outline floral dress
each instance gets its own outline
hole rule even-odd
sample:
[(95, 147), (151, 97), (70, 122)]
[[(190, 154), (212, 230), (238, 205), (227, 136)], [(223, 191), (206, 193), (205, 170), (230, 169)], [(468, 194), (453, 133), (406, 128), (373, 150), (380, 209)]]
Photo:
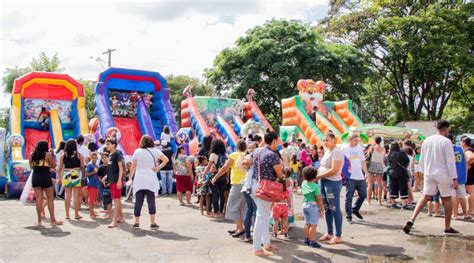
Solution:
[(196, 190), (197, 195), (206, 195), (207, 193), (207, 183), (206, 176), (204, 173), (206, 169), (206, 166), (197, 166), (196, 171), (198, 179)]

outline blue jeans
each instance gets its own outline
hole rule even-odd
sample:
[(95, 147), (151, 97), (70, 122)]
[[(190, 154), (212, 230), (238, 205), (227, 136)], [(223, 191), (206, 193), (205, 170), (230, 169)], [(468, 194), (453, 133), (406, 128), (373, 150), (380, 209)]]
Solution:
[[(358, 212), (360, 209), (364, 201), (367, 196), (367, 186), (365, 180), (356, 180), (350, 179), (346, 184), (346, 193), (345, 204), (346, 218), (352, 218), (352, 212)], [(355, 190), (357, 190), (358, 194), (358, 197), (353, 207), (352, 205), (352, 201)]]
[(162, 183), (162, 194), (172, 194), (173, 186), (173, 170), (162, 170), (160, 172)]
[(326, 212), (325, 214), (328, 232), (329, 236), (334, 234), (334, 228), (333, 223), (335, 224), (336, 232), (336, 236), (341, 238), (342, 234), (342, 215), (340, 201), (340, 194), (342, 186), (342, 180), (338, 181), (332, 181), (325, 179), (321, 179), (321, 192), (323, 196), (323, 201), (325, 206)]
[(245, 197), (247, 205), (247, 209), (244, 220), (245, 238), (250, 238), (251, 236), (251, 228), (253, 219), (257, 209), (256, 204), (251, 196), (251, 195), (246, 192), (242, 192)]

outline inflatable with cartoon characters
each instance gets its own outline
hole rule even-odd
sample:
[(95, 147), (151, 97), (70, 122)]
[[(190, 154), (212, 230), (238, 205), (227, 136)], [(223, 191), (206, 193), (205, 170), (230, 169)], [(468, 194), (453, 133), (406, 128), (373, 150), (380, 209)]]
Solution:
[[(56, 148), (61, 141), (76, 137), (80, 134), (88, 134), (88, 123), (86, 113), (84, 92), (82, 84), (66, 74), (39, 72), (31, 72), (15, 80), (12, 94), (10, 114), (10, 135), (7, 141), (8, 150), (8, 165), (7, 174), (9, 178), (6, 187), (7, 197), (19, 197), (30, 173), (28, 158), (39, 140), (47, 140), (52, 148)], [(40, 121), (41, 108), (45, 108), (43, 114), (48, 117), (46, 122)]]
[(301, 79), (297, 84), (299, 95), (286, 99), (282, 99), (282, 126), (280, 126), (280, 135), (283, 141), (290, 141), (292, 136), (302, 140), (310, 144), (322, 145), (322, 138), (324, 133), (331, 131), (336, 135), (337, 142), (341, 143), (346, 140), (348, 133), (352, 131), (358, 132), (363, 140), (367, 143), (377, 136), (417, 140), (421, 140), (425, 137), (418, 130), (401, 127), (383, 126), (366, 126), (352, 109), (352, 100), (334, 101), (323, 101), (323, 96), (327, 85), (322, 81), (316, 81), (309, 79)]
[(215, 138), (219, 138), (225, 141), (228, 147), (229, 151), (235, 151), (236, 144), (239, 137), (245, 138), (250, 135), (262, 132), (268, 129), (273, 130), (273, 129), (264, 116), (257, 105), (252, 99), (255, 93), (252, 88), (248, 92), (247, 101), (242, 101), (238, 99), (220, 98), (221, 97), (192, 96), (192, 87), (188, 86), (183, 93), (186, 98), (181, 104), (181, 126), (190, 133), (189, 152), (192, 154), (197, 152), (198, 145), (206, 135), (210, 135)]

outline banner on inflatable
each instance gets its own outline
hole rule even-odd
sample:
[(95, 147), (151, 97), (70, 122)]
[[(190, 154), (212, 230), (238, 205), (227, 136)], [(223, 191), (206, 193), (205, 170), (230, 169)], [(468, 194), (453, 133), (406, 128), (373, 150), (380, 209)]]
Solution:
[(71, 117), (70, 115), (71, 111), (71, 106), (72, 102), (64, 100), (52, 100), (46, 99), (48, 100), (38, 99), (24, 99), (24, 111), (25, 109), (24, 121), (32, 121), (36, 122), (43, 106), (49, 111), (53, 109), (57, 110), (59, 116), (62, 123), (71, 123)]

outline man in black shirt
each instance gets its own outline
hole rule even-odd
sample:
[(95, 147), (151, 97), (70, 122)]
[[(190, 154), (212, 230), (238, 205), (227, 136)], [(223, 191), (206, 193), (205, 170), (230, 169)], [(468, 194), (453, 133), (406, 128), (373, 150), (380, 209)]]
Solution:
[(169, 160), (169, 161), (160, 171), (162, 182), (162, 195), (171, 195), (173, 190), (173, 157), (172, 159), (173, 152), (167, 141), (163, 140), (161, 143), (162, 148), (163, 146), (162, 152)]
[(107, 227), (112, 228), (117, 227), (119, 223), (123, 222), (123, 212), (122, 208), (121, 199), (122, 180), (124, 172), (123, 165), (124, 160), (121, 152), (117, 150), (117, 143), (115, 139), (110, 138), (106, 140), (106, 147), (108, 152), (110, 153), (109, 158), (109, 162), (107, 168), (107, 174), (108, 182), (110, 186), (111, 197), (112, 197), (115, 208), (113, 222)]

